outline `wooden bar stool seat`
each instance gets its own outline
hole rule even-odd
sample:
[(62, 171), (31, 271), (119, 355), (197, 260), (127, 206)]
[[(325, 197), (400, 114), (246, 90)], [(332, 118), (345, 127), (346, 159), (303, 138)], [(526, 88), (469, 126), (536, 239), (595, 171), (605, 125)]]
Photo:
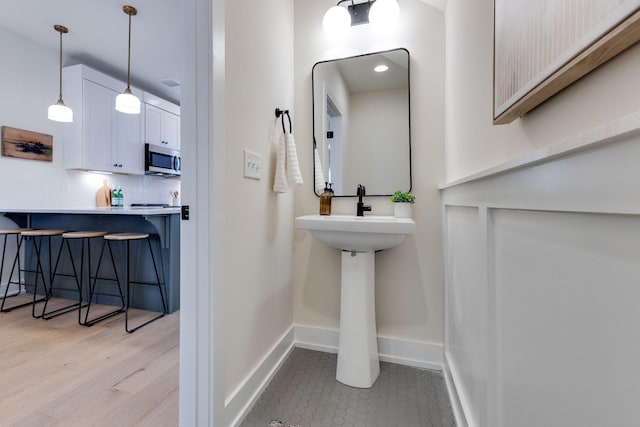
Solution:
[[(58, 288), (58, 292), (69, 291), (77, 292), (77, 302), (60, 307), (47, 311), (49, 299), (45, 302), (41, 317), (47, 320), (57, 316), (78, 309), (78, 323), (83, 325), (81, 309), (87, 305), (83, 305), (83, 297), (85, 285), (85, 276), (84, 272), (85, 256), (85, 245), (86, 247), (89, 283), (91, 279), (91, 239), (102, 238), (107, 232), (105, 231), (69, 231), (61, 233), (62, 240), (52, 277), (51, 285), (49, 291), (49, 298), (53, 297), (53, 293), (56, 289), (54, 285), (56, 277), (61, 276), (72, 277), (75, 281), (76, 289), (62, 288)], [(72, 268), (73, 274), (59, 272), (60, 260), (65, 245), (66, 243), (67, 252)], [(81, 248), (80, 255), (80, 268), (76, 270), (76, 264), (70, 242), (72, 241), (80, 241)]]
[(62, 234), (62, 237), (66, 239), (74, 239), (91, 238), (102, 237), (108, 233), (104, 231), (73, 231), (71, 232), (66, 232)]
[(107, 240), (120, 241), (147, 239), (150, 237), (148, 233), (110, 233), (103, 237)]
[[(4, 236), (3, 243), (2, 254), (0, 262), (0, 282), (1, 284), (4, 277), (4, 270), (7, 246), (7, 241), (10, 236), (15, 236), (16, 252), (2, 298), (2, 302), (0, 305), (0, 312), (7, 312), (13, 309), (32, 304), (28, 302), (15, 305), (12, 307), (5, 307), (5, 304), (8, 298), (17, 297), (23, 293), (23, 282), (20, 274), (22, 270), (20, 253), (23, 239), (21, 232), (31, 230), (28, 228), (14, 228), (12, 229), (0, 229), (0, 236)], [(17, 291), (12, 291), (9, 295), (11, 284), (17, 284), (18, 288)], [(17, 265), (18, 271), (18, 278), (14, 280), (14, 273)], [(26, 292), (26, 287), (24, 287), (24, 291)]]
[(65, 232), (64, 230), (50, 229), (27, 229), (29, 230), (22, 231), (21, 234), (24, 237), (50, 237), (54, 236), (61, 235)]
[[(162, 283), (161, 283), (155, 258), (151, 244), (150, 235), (147, 233), (128, 233), (110, 233), (103, 236), (108, 248), (114, 270), (120, 296), (122, 296), (122, 288), (119, 277), (118, 272), (113, 255), (112, 242), (126, 242), (125, 250), (126, 268), (126, 278), (125, 288), (126, 296), (124, 300), (125, 324), (125, 329), (129, 334), (148, 324), (164, 316), (167, 312), (167, 306)], [(131, 289), (132, 285), (147, 285), (157, 287), (162, 307), (162, 312), (158, 315), (132, 328), (129, 327), (129, 310), (131, 306)], [(132, 241), (141, 241), (146, 240), (149, 251), (153, 264), (156, 281), (150, 282), (138, 280), (132, 280), (131, 267), (131, 256), (130, 245)], [(91, 288), (89, 298), (89, 307), (87, 307), (87, 314), (96, 294), (96, 281), (100, 267), (100, 263), (96, 271), (96, 277)], [(123, 310), (116, 310), (91, 321), (86, 320), (84, 324), (90, 326), (101, 320), (116, 314)], [(99, 262), (102, 263), (102, 255)]]
[(14, 228), (10, 229), (0, 229), (0, 235), (11, 235), (18, 234), (18, 235), (24, 231), (29, 231), (32, 229), (28, 228)]

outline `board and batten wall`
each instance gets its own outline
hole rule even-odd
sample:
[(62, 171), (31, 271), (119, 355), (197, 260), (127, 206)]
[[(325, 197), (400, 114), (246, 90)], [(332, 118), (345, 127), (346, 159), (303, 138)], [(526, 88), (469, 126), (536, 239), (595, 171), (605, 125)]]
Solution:
[(635, 368), (640, 349), (633, 327), (640, 321), (636, 302), (640, 297), (640, 199), (638, 195), (640, 144), (640, 87), (636, 81), (640, 66), (640, 46), (635, 45), (510, 125), (492, 126), (492, 83), (493, 1), (459, 0), (447, 2), (446, 160), (448, 184), (442, 189), (445, 263), (445, 371), (461, 425), (500, 427), (633, 425), (637, 423), (635, 403), (640, 392), (640, 370)]

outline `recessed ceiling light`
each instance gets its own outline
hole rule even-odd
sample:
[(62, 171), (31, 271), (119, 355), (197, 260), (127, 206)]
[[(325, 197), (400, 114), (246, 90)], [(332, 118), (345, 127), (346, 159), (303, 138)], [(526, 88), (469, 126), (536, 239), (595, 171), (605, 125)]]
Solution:
[(379, 73), (387, 71), (389, 67), (387, 65), (381, 64), (382, 65), (377, 65), (374, 69), (375, 72), (379, 72)]

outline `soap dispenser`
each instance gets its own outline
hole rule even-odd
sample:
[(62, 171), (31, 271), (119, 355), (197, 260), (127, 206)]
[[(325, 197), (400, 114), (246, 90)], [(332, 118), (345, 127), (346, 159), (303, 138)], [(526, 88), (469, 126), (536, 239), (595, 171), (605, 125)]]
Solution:
[(319, 215), (331, 215), (331, 200), (334, 194), (334, 192), (331, 187), (332, 184), (325, 182), (325, 187), (322, 194), (320, 196), (320, 206)]

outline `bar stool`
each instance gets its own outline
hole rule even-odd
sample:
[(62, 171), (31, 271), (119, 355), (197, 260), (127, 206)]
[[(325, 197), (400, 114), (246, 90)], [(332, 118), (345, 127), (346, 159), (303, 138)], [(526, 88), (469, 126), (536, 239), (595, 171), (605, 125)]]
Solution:
[[(102, 238), (108, 232), (100, 231), (73, 231), (61, 233), (62, 240), (51, 279), (49, 290), (49, 296), (45, 302), (41, 317), (46, 320), (77, 309), (78, 311), (78, 323), (82, 326), (81, 311), (83, 307), (84, 272), (85, 250), (85, 243), (87, 250), (87, 259), (89, 279), (89, 284), (91, 279), (91, 240), (97, 238)], [(63, 288), (57, 289), (61, 291), (75, 291), (78, 295), (78, 301), (68, 305), (47, 312), (47, 308), (50, 298), (53, 296), (55, 279), (59, 276), (73, 277), (75, 279), (76, 289)], [(65, 243), (73, 271), (73, 274), (61, 273), (58, 270), (63, 249)], [(80, 269), (78, 273), (71, 248), (70, 241), (79, 240), (81, 245), (80, 260)]]
[[(53, 276), (51, 267), (52, 265), (52, 260), (51, 241), (52, 237), (61, 235), (65, 232), (63, 230), (47, 229), (41, 229), (37, 230), (26, 230), (21, 232), (21, 236), (24, 238), (33, 238), (33, 245), (36, 255), (36, 271), (26, 270), (27, 271), (35, 272), (36, 274), (32, 304), (32, 317), (41, 319), (42, 315), (36, 315), (35, 310), (36, 303), (42, 301), (47, 301), (50, 297), (50, 288)], [(49, 274), (48, 281), (45, 279), (44, 270), (42, 263), (42, 242), (45, 238), (47, 239), (48, 249), (48, 270)], [(42, 280), (44, 291), (44, 297), (40, 299), (37, 299), (39, 278), (43, 279)], [(62, 247), (60, 246), (59, 253)], [(37, 237), (40, 239), (36, 241)]]
[[(111, 247), (104, 238), (105, 232), (103, 236), (103, 243), (99, 257), (99, 261), (96, 269), (95, 276), (91, 276), (91, 271), (89, 274), (89, 291), (84, 319), (81, 324), (85, 326), (91, 326), (101, 321), (109, 318), (125, 311), (126, 307), (125, 299), (118, 275), (118, 270), (115, 263), (113, 252)], [(122, 305), (117, 309), (104, 313), (92, 319), (89, 319), (90, 310), (96, 296), (103, 296), (118, 297)], [(105, 248), (108, 248), (112, 267), (115, 278), (99, 276), (100, 270), (104, 257)], [(116, 282), (118, 294), (100, 292), (97, 290), (98, 280)]]
[[(127, 242), (125, 247), (126, 267), (126, 292), (124, 312), (125, 312), (125, 329), (127, 333), (132, 333), (144, 326), (166, 315), (167, 313), (167, 307), (165, 297), (159, 275), (150, 239), (149, 233), (111, 233), (105, 235), (104, 238), (107, 244), (116, 275), (119, 290), (122, 292), (113, 256), (112, 246), (112, 242)], [(131, 285), (150, 285), (158, 288), (162, 305), (162, 312), (158, 315), (147, 321), (133, 328), (129, 328), (129, 309), (131, 306)], [(131, 241), (140, 241), (146, 240), (153, 264), (156, 281), (152, 282), (131, 279), (131, 262), (130, 245)], [(95, 280), (90, 292), (89, 299), (89, 304), (93, 304), (93, 298), (95, 291)], [(99, 318), (91, 322), (85, 322), (85, 326), (89, 326), (97, 321), (103, 319)], [(104, 315), (108, 317), (115, 315), (117, 311)], [(99, 265), (95, 275), (97, 276), (99, 272)], [(88, 313), (89, 307), (86, 308)]]
[[(16, 254), (14, 258), (0, 307), (0, 312), (7, 312), (13, 309), (32, 304), (30, 302), (22, 303), (14, 306), (5, 308), (5, 304), (8, 298), (16, 297), (22, 294), (23, 284), (20, 274), (22, 270), (20, 258), (20, 252), (23, 240), (22, 232), (31, 229), (25, 228), (16, 228), (14, 229), (0, 229), (0, 236), (4, 237), (3, 242), (2, 255), (0, 263), (0, 283), (4, 275), (4, 270), (6, 253), (7, 241), (10, 235), (15, 236), (16, 246)], [(18, 284), (18, 291), (9, 295), (9, 289), (12, 284)], [(13, 280), (16, 263), (18, 268), (18, 276), (17, 281)], [(26, 292), (26, 285), (23, 290)]]

